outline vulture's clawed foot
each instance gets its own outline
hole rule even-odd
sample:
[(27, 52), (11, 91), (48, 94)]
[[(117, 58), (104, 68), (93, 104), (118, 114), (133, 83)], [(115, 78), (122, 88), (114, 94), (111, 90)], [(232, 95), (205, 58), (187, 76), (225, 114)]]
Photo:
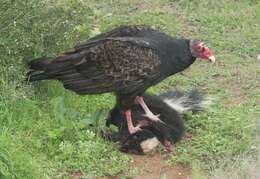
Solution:
[(136, 99), (137, 103), (139, 103), (145, 112), (145, 114), (143, 114), (143, 116), (148, 118), (153, 121), (162, 122), (159, 117), (160, 117), (160, 114), (155, 115), (155, 114), (152, 113), (152, 112), (148, 107), (144, 101), (143, 97), (141, 96), (137, 96)]
[(137, 132), (142, 130), (140, 125), (138, 125), (134, 127), (130, 127), (129, 129), (129, 133), (132, 134), (133, 134)]
[(160, 114), (155, 115), (152, 113), (144, 113), (146, 114), (142, 114), (142, 116), (148, 118), (153, 121), (162, 122), (159, 117), (160, 117)]

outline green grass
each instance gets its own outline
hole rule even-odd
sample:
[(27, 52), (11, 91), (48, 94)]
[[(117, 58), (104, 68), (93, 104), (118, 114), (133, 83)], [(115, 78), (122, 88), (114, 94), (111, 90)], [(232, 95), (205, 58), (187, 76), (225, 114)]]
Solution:
[[(0, 10), (0, 121), (0, 178), (42, 178), (55, 177), (60, 178), (76, 172), (80, 172), (87, 177), (96, 176), (114, 176), (128, 168), (130, 158), (123, 154), (118, 152), (114, 145), (103, 140), (96, 132), (98, 128), (102, 127), (104, 121), (95, 122), (96, 110), (101, 109), (105, 110), (98, 119), (104, 118), (105, 112), (114, 104), (114, 97), (110, 94), (80, 97), (69, 91), (65, 91), (59, 83), (53, 82), (44, 82), (26, 85), (23, 80), (27, 69), (26, 64), (30, 59), (42, 56), (52, 56), (72, 47), (77, 43), (106, 30), (124, 24), (147, 24), (164, 31), (174, 36), (182, 36), (204, 40), (210, 44), (216, 55), (218, 61), (222, 61), (225, 66), (217, 65), (213, 66), (199, 60), (183, 75), (177, 75), (166, 80), (150, 90), (155, 93), (176, 87), (184, 89), (200, 88), (216, 99), (210, 109), (196, 116), (186, 115), (186, 123), (187, 131), (192, 137), (183, 139), (177, 146), (178, 155), (169, 157), (170, 163), (176, 164), (197, 165), (208, 174), (227, 167), (240, 156), (246, 155), (255, 158), (258, 142), (255, 138), (259, 124), (259, 90), (260, 62), (256, 58), (260, 45), (259, 36), (260, 4), (253, 0), (226, 1), (222, 0), (215, 2), (207, 0), (197, 1), (178, 0), (140, 1), (135, 0), (109, 1), (97, 1), (91, 0), (86, 3), (78, 0), (64, 1), (41, 0), (13, 1), (3, 0)], [(88, 123), (93, 123), (95, 127), (85, 127)], [(231, 159), (227, 163), (226, 158)]]

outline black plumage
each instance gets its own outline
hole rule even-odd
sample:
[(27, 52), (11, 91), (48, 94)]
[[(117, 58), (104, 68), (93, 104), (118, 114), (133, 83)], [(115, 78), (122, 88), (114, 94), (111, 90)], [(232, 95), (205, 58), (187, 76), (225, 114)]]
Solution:
[(189, 45), (190, 41), (186, 39), (175, 39), (163, 33), (146, 26), (123, 26), (90, 39), (86, 42), (76, 46), (73, 50), (64, 53), (56, 58), (40, 59), (33, 60), (29, 64), (31, 70), (28, 74), (28, 81), (46, 80), (50, 79), (58, 80), (62, 82), (65, 88), (73, 91), (79, 94), (96, 94), (110, 92), (115, 92), (118, 100), (121, 104), (122, 109), (128, 109), (134, 104), (134, 100), (137, 95), (142, 95), (146, 89), (169, 76), (185, 69), (195, 61), (195, 57), (192, 56)]

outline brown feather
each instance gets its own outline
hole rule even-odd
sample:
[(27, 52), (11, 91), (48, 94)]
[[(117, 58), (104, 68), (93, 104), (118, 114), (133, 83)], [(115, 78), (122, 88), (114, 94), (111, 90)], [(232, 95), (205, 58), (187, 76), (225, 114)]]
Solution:
[(80, 94), (93, 94), (108, 92), (115, 92), (115, 91), (127, 93), (139, 87), (147, 78), (147, 76), (159, 76), (159, 70), (160, 62), (158, 54), (153, 48), (149, 47), (149, 44), (143, 40), (131, 38), (107, 38), (86, 44), (79, 46), (73, 51), (64, 54), (51, 61), (46, 68), (45, 73), (53, 79), (57, 79), (63, 82), (65, 88), (72, 90)]

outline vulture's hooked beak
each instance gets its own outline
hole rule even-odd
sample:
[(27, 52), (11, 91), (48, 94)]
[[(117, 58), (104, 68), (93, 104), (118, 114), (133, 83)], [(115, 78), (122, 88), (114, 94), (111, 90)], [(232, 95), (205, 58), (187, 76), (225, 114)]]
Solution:
[(213, 55), (208, 58), (210, 62), (215, 63), (215, 61), (216, 61), (214, 56)]

